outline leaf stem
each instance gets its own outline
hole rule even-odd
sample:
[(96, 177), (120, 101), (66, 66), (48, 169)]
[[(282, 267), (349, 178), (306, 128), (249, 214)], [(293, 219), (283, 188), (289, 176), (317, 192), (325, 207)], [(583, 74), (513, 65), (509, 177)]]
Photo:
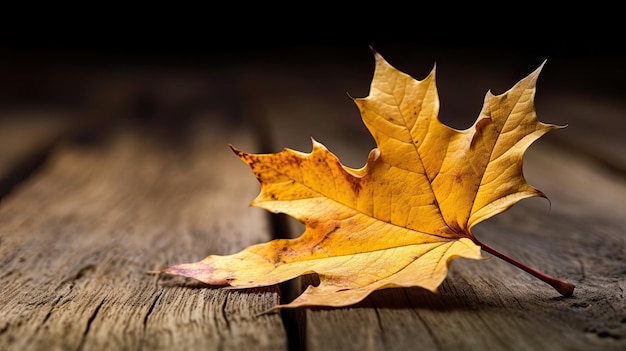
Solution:
[(560, 280), (542, 273), (532, 268), (527, 266), (516, 260), (484, 244), (474, 237), (474, 241), (486, 251), (491, 254), (523, 270), (548, 284), (558, 291), (562, 295), (566, 297), (572, 296), (574, 291), (575, 287), (574, 285), (568, 282)]

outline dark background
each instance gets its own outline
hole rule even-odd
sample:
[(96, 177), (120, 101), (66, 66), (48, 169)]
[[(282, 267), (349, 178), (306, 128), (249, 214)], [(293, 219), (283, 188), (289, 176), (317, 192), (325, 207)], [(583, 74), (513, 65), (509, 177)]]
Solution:
[[(468, 89), (470, 83), (455, 79), (459, 71), (485, 72), (486, 77), (502, 77), (501, 81), (477, 87), (481, 95), (488, 89), (500, 93), (546, 61), (539, 84), (542, 91), (581, 94), (620, 101), (625, 94), (626, 71), (624, 67), (623, 34), (619, 10), (609, 5), (595, 2), (584, 7), (549, 7), (544, 4), (478, 4), (460, 5), (444, 3), (435, 9), (419, 3), (405, 4), (379, 3), (375, 5), (359, 4), (325, 7), (308, 4), (271, 6), (244, 4), (138, 8), (111, 6), (99, 8), (38, 9), (37, 15), (22, 11), (6, 11), (0, 44), (0, 102), (46, 100), (46, 94), (63, 90), (72, 81), (51, 83), (48, 72), (62, 69), (74, 76), (113, 68), (128, 72), (148, 69), (163, 70), (178, 68), (235, 72), (242, 66), (281, 68), (305, 72), (311, 67), (332, 64), (347, 68), (369, 82), (373, 62), (369, 46), (373, 47), (396, 67), (421, 79), (436, 63), (440, 92)], [(49, 88), (37, 92), (36, 86), (41, 83)]]

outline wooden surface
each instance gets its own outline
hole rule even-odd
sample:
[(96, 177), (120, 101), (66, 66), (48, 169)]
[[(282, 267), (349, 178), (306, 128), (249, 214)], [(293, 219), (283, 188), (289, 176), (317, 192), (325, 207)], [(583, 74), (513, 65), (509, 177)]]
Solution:
[[(626, 348), (626, 222), (623, 204), (626, 197), (624, 139), (626, 107), (618, 101), (587, 94), (551, 93), (538, 82), (537, 111), (541, 121), (570, 125), (541, 138), (527, 152), (524, 163), (527, 180), (547, 194), (550, 200), (527, 199), (475, 228), (481, 240), (532, 267), (576, 285), (575, 295), (567, 299), (539, 280), (495, 257), (485, 261), (455, 260), (437, 296), (417, 288), (379, 290), (354, 307), (288, 310), (263, 316), (257, 313), (297, 294), (314, 276), (283, 285), (239, 291), (211, 288), (190, 280), (145, 274), (171, 264), (196, 261), (210, 254), (227, 254), (273, 238), (300, 235), (300, 224), (248, 206), (260, 188), (247, 167), (227, 148), (229, 143), (247, 152), (275, 152), (287, 147), (309, 152), (312, 137), (323, 143), (347, 165), (360, 168), (374, 144), (349, 96), (367, 96), (373, 64), (355, 66), (304, 62), (230, 68), (224, 71), (146, 72), (133, 75), (72, 76), (92, 94), (66, 110), (49, 109), (49, 115), (71, 113), (82, 128), (67, 127), (67, 119), (39, 134), (7, 115), (0, 135), (11, 135), (0, 164), (10, 170), (36, 156), (22, 150), (45, 149), (44, 158), (33, 172), (4, 172), (22, 175), (22, 179), (7, 179), (7, 192), (0, 204), (0, 350), (98, 350), (107, 349), (200, 350), (410, 350), (622, 350)], [(501, 93), (536, 67), (522, 67), (520, 76), (488, 71), (488, 67), (458, 65), (437, 81), (442, 97), (442, 120), (460, 129), (469, 126), (477, 116), (486, 90)], [(422, 78), (432, 66), (404, 65), (417, 78)], [(461, 87), (454, 74), (465, 77)], [(438, 72), (447, 68), (439, 63)]]
[(3, 200), (0, 216), (2, 271), (0, 290), (0, 350), (199, 349), (284, 349), (287, 341), (280, 317), (276, 314), (257, 317), (258, 313), (276, 304), (279, 299), (277, 287), (232, 292), (206, 288), (200, 284), (171, 278), (146, 275), (146, 271), (201, 258), (211, 252), (226, 254), (237, 251), (248, 245), (270, 239), (266, 216), (258, 210), (247, 210), (248, 201), (256, 194), (258, 184), (227, 146), (231, 142), (245, 148), (253, 148), (253, 139), (245, 128), (235, 131), (224, 129), (222, 117), (207, 115), (178, 135), (167, 133), (159, 135), (148, 128), (126, 127), (86, 144), (67, 143), (59, 146), (39, 171)]

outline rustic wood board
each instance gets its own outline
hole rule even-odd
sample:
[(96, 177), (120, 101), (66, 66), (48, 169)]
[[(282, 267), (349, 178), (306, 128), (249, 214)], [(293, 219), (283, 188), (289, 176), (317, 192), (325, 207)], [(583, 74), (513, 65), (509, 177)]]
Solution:
[(209, 288), (193, 281), (168, 276), (148, 275), (147, 271), (163, 268), (171, 264), (197, 261), (210, 254), (229, 254), (255, 243), (270, 240), (265, 212), (247, 206), (258, 191), (258, 184), (247, 168), (228, 148), (228, 142), (252, 151), (256, 146), (249, 128), (231, 129), (224, 116), (207, 113), (175, 133), (156, 133), (148, 126), (123, 129), (91, 143), (65, 145), (56, 150), (37, 175), (22, 183), (2, 201), (0, 213), (0, 350), (101, 350), (105, 349), (206, 350), (242, 349), (279, 350), (287, 348), (287, 337), (279, 314), (257, 315), (279, 301), (278, 287), (234, 291)]
[[(421, 289), (392, 289), (376, 292), (358, 305), (339, 309), (303, 309), (296, 311), (302, 327), (301, 341), (308, 350), (401, 350), (418, 348), (426, 350), (456, 349), (471, 350), (495, 349), (518, 350), (620, 350), (626, 348), (626, 304), (624, 300), (626, 256), (626, 245), (623, 200), (626, 196), (626, 185), (622, 178), (587, 157), (582, 157), (549, 134), (530, 148), (525, 159), (525, 170), (528, 181), (548, 194), (552, 205), (543, 199), (528, 199), (477, 227), (475, 232), (484, 242), (525, 263), (546, 273), (574, 283), (577, 287), (573, 297), (564, 298), (546, 284), (496, 257), (486, 261), (455, 260), (437, 296)], [(319, 78), (319, 72), (300, 68), (297, 72), (273, 72), (255, 77), (253, 87), (262, 97), (263, 114), (270, 125), (269, 131), (273, 137), (272, 152), (288, 147), (307, 152), (311, 150), (310, 136), (323, 143), (350, 167), (359, 167), (363, 165), (373, 142), (361, 122), (356, 108), (348, 98), (334, 96), (338, 86), (352, 87), (360, 80), (337, 71), (325, 71), (326, 80)], [(578, 145), (592, 144), (595, 139), (576, 133)], [(366, 95), (369, 84), (351, 96), (357, 97)], [(299, 224), (293, 224), (295, 236), (301, 234)], [(314, 280), (306, 277), (303, 286)], [(330, 88), (326, 90), (322, 87), (325, 80)], [(553, 132), (567, 134), (567, 129)]]

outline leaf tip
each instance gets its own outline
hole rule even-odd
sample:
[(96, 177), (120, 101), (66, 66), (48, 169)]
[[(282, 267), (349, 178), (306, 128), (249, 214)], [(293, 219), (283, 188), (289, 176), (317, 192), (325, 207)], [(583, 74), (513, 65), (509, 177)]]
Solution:
[(240, 150), (235, 147), (231, 144), (229, 144), (230, 149), (245, 163), (249, 165), (250, 165), (251, 154), (250, 156), (250, 154)]
[(372, 52), (375, 56), (377, 55), (381, 56), (380, 55), (375, 48), (371, 45), (369, 45), (369, 47)]
[(533, 80), (531, 81), (536, 81), (536, 80), (543, 69), (546, 63), (547, 63), (547, 59), (543, 59), (545, 60), (528, 76)]
[(238, 155), (238, 156), (242, 154), (243, 152), (235, 147), (234, 145), (230, 144), (228, 144), (229, 147), (234, 153)]
[(283, 310), (284, 306), (285, 305), (275, 305), (275, 306), (260, 312), (255, 315), (257, 317), (259, 317), (270, 314), (279, 313), (282, 308)]
[(379, 63), (382, 62), (386, 62), (382, 55), (371, 46), (370, 47), (370, 48), (374, 56), (375, 60), (375, 62)]
[(217, 269), (209, 262), (204, 260), (193, 263), (187, 263), (174, 265), (160, 270), (159, 273), (181, 276), (198, 280), (199, 281), (210, 285), (223, 286), (231, 285), (231, 278), (228, 271)]

